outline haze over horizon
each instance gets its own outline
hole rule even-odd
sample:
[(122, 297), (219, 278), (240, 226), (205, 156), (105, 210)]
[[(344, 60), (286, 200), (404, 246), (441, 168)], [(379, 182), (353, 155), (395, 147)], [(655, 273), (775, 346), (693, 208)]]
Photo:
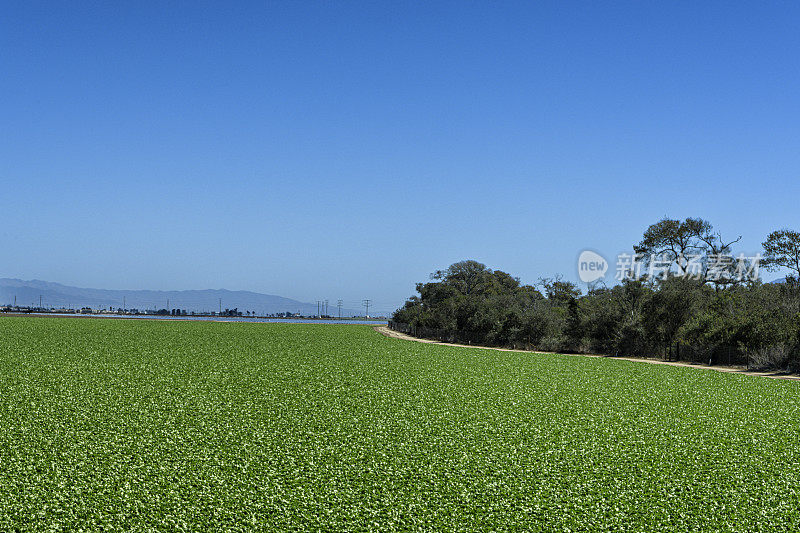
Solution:
[(576, 282), (575, 259), (589, 247), (611, 258), (640, 240), (643, 230), (662, 217), (704, 217), (730, 239), (743, 235), (735, 250), (754, 255), (769, 232), (784, 227), (800, 229), (796, 205), (800, 190), (800, 58), (800, 6), (793, 4), (672, 3), (660, 5), (625, 2), (608, 5), (570, 2), (485, 4), (253, 3), (168, 6), (146, 2), (124, 5), (7, 3), (0, 24), (0, 122), (0, 177), (4, 186), (1, 277), (48, 280), (66, 285), (114, 289), (185, 290), (215, 287), (279, 295), (303, 301), (370, 298), (379, 309), (396, 309), (431, 272), (470, 258), (518, 276), (526, 283), (559, 273)]
[[(324, 300), (315, 302), (303, 302), (280, 295), (257, 293), (250, 291), (232, 291), (224, 289), (202, 289), (174, 291), (133, 290), (90, 287), (74, 287), (42, 280), (25, 280), (0, 278), (0, 305), (14, 304), (26, 307), (42, 307), (79, 309), (85, 307), (96, 309), (117, 309), (138, 310), (179, 309), (191, 312), (206, 312), (236, 309), (242, 312), (254, 312), (259, 314), (298, 313), (307, 316), (326, 315), (347, 317), (364, 315), (366, 309), (362, 302), (342, 301), (341, 310), (338, 306), (338, 299), (327, 299), (326, 308), (323, 304)], [(388, 316), (394, 309), (379, 309), (370, 305), (370, 316)]]

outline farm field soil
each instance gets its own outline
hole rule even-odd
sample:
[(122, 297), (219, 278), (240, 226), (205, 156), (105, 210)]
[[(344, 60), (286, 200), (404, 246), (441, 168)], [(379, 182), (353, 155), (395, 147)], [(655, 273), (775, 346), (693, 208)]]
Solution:
[(610, 359), (496, 351), (409, 342), (379, 335), (370, 326), (13, 318), (0, 318), (0, 531), (69, 530), (431, 530), (796, 531), (800, 526), (800, 395), (798, 383)]

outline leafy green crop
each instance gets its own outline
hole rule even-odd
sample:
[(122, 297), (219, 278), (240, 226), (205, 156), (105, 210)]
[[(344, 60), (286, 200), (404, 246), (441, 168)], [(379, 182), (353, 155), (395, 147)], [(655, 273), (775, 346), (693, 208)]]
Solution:
[(28, 318), (0, 318), (0, 530), (375, 530), (458, 530), (623, 531), (798, 530), (800, 524), (800, 394), (796, 383), (697, 370), (606, 359), (476, 350), (408, 342), (382, 337), (367, 327), (351, 326)]

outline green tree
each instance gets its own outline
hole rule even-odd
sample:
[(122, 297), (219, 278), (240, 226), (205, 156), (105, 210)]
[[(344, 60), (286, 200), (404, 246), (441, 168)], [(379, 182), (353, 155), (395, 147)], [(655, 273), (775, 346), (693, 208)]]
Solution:
[(794, 277), (800, 276), (800, 233), (786, 229), (771, 232), (766, 241), (762, 243), (765, 251), (765, 255), (762, 264), (769, 270), (776, 270), (781, 267), (786, 268), (792, 271)]
[(655, 344), (663, 347), (665, 356), (669, 357), (672, 353), (673, 346), (680, 338), (679, 336), (683, 327), (704, 303), (705, 295), (710, 289), (691, 280), (680, 277), (671, 277), (664, 281), (648, 300), (644, 308), (644, 317), (643, 324), (650, 340)]
[(640, 255), (643, 262), (648, 265), (655, 258), (666, 261), (670, 265), (675, 264), (678, 276), (696, 278), (701, 284), (712, 283), (720, 288), (737, 282), (736, 270), (742, 266), (731, 255), (731, 246), (740, 240), (741, 236), (732, 241), (725, 241), (720, 232), (714, 232), (712, 224), (700, 218), (688, 218), (681, 220), (665, 218), (647, 228), (640, 243), (634, 246), (635, 253)]
[(577, 298), (581, 295), (581, 291), (576, 284), (564, 280), (558, 275), (553, 278), (540, 278), (539, 283), (542, 287), (548, 300), (552, 301), (556, 306), (567, 306), (571, 300)]
[(635, 253), (642, 255), (646, 262), (653, 256), (661, 256), (676, 264), (680, 274), (687, 274), (689, 256), (694, 254), (704, 252), (705, 244), (701, 238), (711, 232), (712, 226), (709, 222), (699, 218), (688, 218), (683, 221), (675, 219), (664, 218), (658, 222), (649, 226), (645, 232), (640, 243), (634, 246)]

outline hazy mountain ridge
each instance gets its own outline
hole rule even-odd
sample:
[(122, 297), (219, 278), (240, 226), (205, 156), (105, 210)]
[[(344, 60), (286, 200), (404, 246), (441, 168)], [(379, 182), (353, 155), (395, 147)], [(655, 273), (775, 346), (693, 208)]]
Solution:
[[(146, 309), (177, 308), (198, 312), (219, 310), (221, 298), (222, 309), (230, 309), (237, 308), (241, 311), (254, 311), (259, 314), (269, 314), (287, 312), (314, 315), (318, 312), (316, 303), (307, 303), (279, 296), (246, 291), (232, 291), (225, 289), (215, 289), (172, 291), (142, 290), (115, 290), (74, 287), (40, 280), (25, 280), (6, 278), (0, 278), (0, 305), (16, 303), (21, 306), (39, 306), (40, 295), (43, 307), (65, 307), (78, 308), (86, 306), (94, 308), (123, 308), (123, 301), (126, 308)], [(356, 310), (342, 308), (343, 317), (361, 314)], [(337, 316), (338, 312), (334, 302), (329, 302), (329, 314)]]

